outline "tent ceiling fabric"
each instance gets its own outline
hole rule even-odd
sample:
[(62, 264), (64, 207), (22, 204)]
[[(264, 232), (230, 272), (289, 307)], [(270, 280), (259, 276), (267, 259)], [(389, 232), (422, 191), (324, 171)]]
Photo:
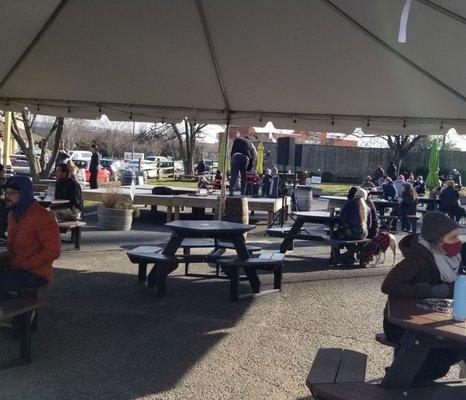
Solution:
[[(237, 0), (42, 0), (3, 0), (0, 5), (4, 23), (0, 28), (0, 99), (0, 108), (18, 110), (25, 105), (43, 114), (96, 118), (102, 113), (115, 120), (160, 121), (175, 122), (186, 116), (208, 123), (225, 123), (231, 109), (231, 124), (263, 126), (269, 120), (278, 128), (345, 131), (360, 127), (367, 133), (441, 133), (453, 127), (460, 133), (466, 133), (466, 23), (466, 2), (462, 0), (418, 0), (412, 2), (407, 27), (407, 44), (397, 43), (400, 15), (406, 0)], [(220, 77), (226, 90), (222, 93), (201, 16), (203, 11), (211, 39)], [(58, 6), (62, 7), (34, 46), (30, 45)], [(436, 9), (435, 4), (460, 16), (455, 18)], [(17, 67), (12, 68), (29, 47)]]

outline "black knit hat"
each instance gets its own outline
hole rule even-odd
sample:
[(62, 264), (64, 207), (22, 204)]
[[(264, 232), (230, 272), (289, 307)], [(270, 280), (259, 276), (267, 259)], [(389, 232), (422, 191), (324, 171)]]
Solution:
[(421, 230), (421, 235), (427, 242), (431, 243), (435, 242), (440, 239), (445, 235), (450, 232), (459, 227), (459, 226), (455, 221), (451, 219), (445, 214), (441, 212), (437, 211), (433, 211), (426, 214), (423, 219)]

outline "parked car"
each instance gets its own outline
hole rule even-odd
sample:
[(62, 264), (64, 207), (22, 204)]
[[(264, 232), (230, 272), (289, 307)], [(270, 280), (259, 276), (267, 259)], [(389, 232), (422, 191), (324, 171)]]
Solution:
[[(141, 162), (141, 166), (140, 170), (142, 171), (146, 171), (148, 179), (149, 178), (153, 178), (157, 177), (157, 166), (155, 162), (147, 160), (140, 160)], [(126, 165), (126, 170), (132, 171), (136, 172), (139, 171), (139, 160), (130, 160)]]
[(125, 168), (124, 167), (123, 163), (118, 160), (114, 159), (106, 158), (102, 158), (100, 164), (101, 164), (103, 168), (107, 169), (110, 173), (110, 180), (114, 181), (119, 180), (121, 179), (121, 175), (120, 170)]
[[(90, 158), (89, 160), (85, 159), (73, 159), (73, 163), (75, 164), (77, 168), (81, 170), (85, 170), (85, 173), (86, 181), (89, 181), (90, 177), (90, 169), (89, 171), (90, 163)], [(100, 168), (98, 172), (97, 181), (100, 182), (105, 182), (110, 180), (110, 171), (107, 169), (100, 166)]]
[(182, 160), (178, 160), (174, 161), (174, 169), (176, 174), (183, 174), (185, 173), (184, 164)]
[(75, 150), (77, 151), (72, 151), (70, 152), (71, 156), (71, 158), (74, 162), (75, 159), (80, 160), (90, 160), (92, 155), (93, 154), (89, 151)]
[(214, 159), (207, 159), (209, 160), (204, 160), (204, 163), (206, 167), (206, 172), (208, 172), (214, 174), (215, 174), (218, 168), (218, 162), (213, 160)]

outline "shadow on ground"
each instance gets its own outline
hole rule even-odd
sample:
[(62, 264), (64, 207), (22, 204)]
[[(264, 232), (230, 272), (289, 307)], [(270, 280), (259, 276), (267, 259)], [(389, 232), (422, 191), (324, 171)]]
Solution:
[[(17, 399), (20, 392), (22, 399), (79, 399), (134, 399), (145, 395), (161, 393), (170, 389), (214, 346), (228, 333), (249, 306), (247, 298), (236, 304), (229, 304), (227, 283), (216, 281), (202, 281), (202, 287), (191, 279), (172, 277), (168, 282), (169, 298), (159, 299), (145, 287), (135, 284), (135, 275), (55, 269), (55, 281), (42, 297), (48, 303), (40, 312), (39, 330), (33, 337), (33, 360), (30, 365), (2, 370), (0, 377), (2, 389), (1, 399)], [(16, 356), (17, 346), (9, 330), (3, 328), (0, 332), (0, 346), (3, 362)]]

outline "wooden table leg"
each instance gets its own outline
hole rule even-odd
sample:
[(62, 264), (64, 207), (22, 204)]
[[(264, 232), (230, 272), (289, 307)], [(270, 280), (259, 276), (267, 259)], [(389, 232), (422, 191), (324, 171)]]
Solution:
[(267, 222), (267, 228), (270, 228), (272, 226), (273, 214), (273, 210), (269, 209), (268, 211)]
[[(250, 283), (251, 289), (253, 293), (260, 293), (260, 287), (261, 283), (257, 273), (257, 269), (252, 267), (250, 268), (244, 266), (244, 270)], [(239, 259), (247, 259), (250, 257), (244, 239), (245, 238), (241, 235), (232, 238), (232, 242), (238, 255)], [(234, 268), (238, 274), (238, 268)]]
[(294, 238), (300, 231), (304, 223), (304, 220), (298, 217), (291, 228), (287, 235), (285, 237), (283, 241), (280, 246), (280, 252), (282, 253), (286, 253), (290, 248), (293, 242)]
[(180, 218), (180, 207), (178, 206), (174, 206), (174, 220), (179, 220)]
[(172, 206), (167, 206), (167, 219), (166, 217), (167, 223), (170, 222), (171, 222), (172, 218)]

